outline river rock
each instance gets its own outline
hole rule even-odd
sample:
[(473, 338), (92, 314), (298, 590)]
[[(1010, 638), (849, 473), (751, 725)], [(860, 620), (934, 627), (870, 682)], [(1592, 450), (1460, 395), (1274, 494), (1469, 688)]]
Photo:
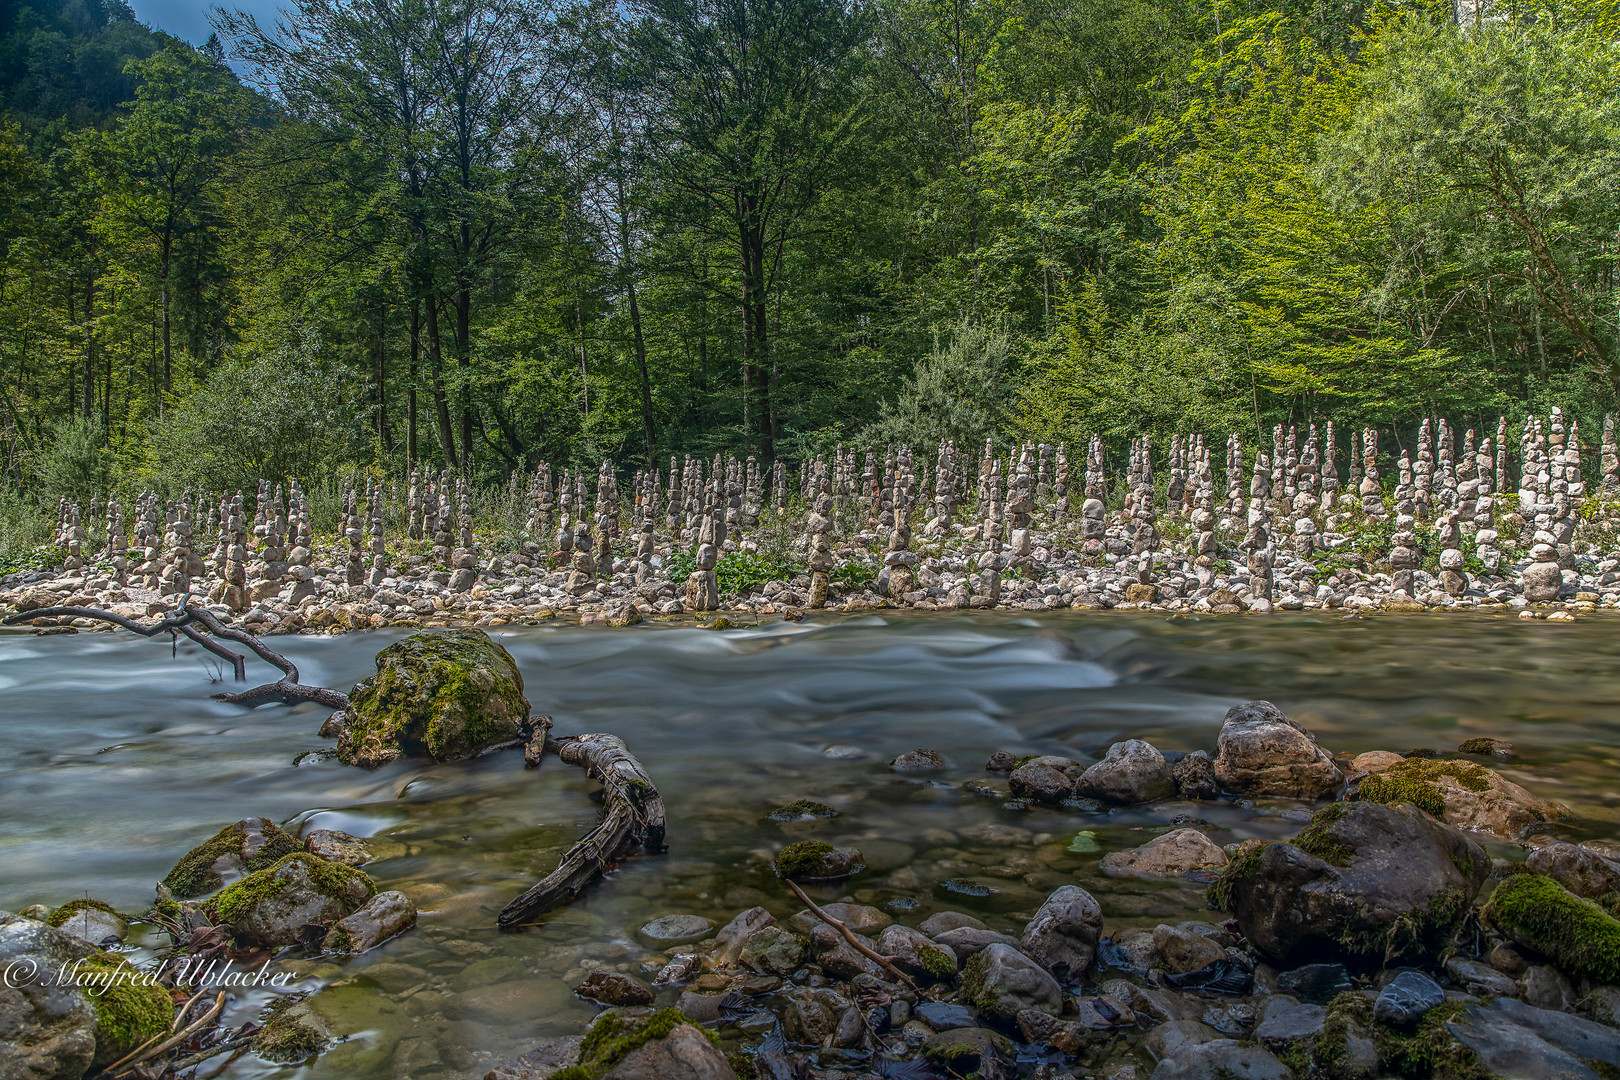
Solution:
[(1276, 986), (1278, 993), (1295, 997), (1304, 1002), (1325, 1006), (1340, 994), (1353, 988), (1346, 966), (1341, 963), (1318, 963), (1304, 965), (1278, 974)]
[(651, 947), (661, 949), (696, 942), (708, 937), (714, 929), (714, 922), (702, 917), (688, 914), (674, 914), (657, 918), (642, 925), (637, 931), (638, 936)]
[(1174, 1056), (1160, 1061), (1151, 1075), (1151, 1080), (1294, 1080), (1293, 1073), (1270, 1052), (1262, 1048), (1229, 1039), (1220, 1039), (1215, 1041), (1182, 1046)]
[(918, 925), (918, 929), (932, 938), (937, 938), (942, 933), (964, 927), (980, 930), (988, 929), (982, 921), (971, 915), (953, 911), (942, 911), (929, 916)]
[(757, 929), (742, 942), (739, 959), (744, 966), (758, 973), (787, 977), (803, 963), (806, 955), (805, 939), (779, 926), (771, 925)]
[(946, 771), (948, 764), (942, 753), (931, 749), (916, 749), (899, 754), (889, 762), (889, 770), (902, 774), (922, 774)]
[(1576, 1003), (1578, 996), (1571, 982), (1555, 967), (1545, 964), (1529, 966), (1519, 982), (1523, 999), (1527, 1004), (1543, 1009), (1565, 1012), (1570, 1011)]
[(1356, 756), (1350, 763), (1350, 767), (1353, 772), (1381, 772), (1406, 760), (1402, 755), (1387, 751), (1377, 750), (1365, 752)]
[(483, 1080), (545, 1080), (556, 1072), (573, 1065), (578, 1057), (584, 1036), (572, 1035), (548, 1040), (535, 1048), (485, 1073)]
[(922, 1051), (925, 1057), (946, 1067), (955, 1075), (968, 1076), (978, 1072), (987, 1057), (1011, 1058), (1012, 1048), (1005, 1037), (989, 1029), (977, 1027), (964, 1027), (936, 1033), (924, 1040)]
[(838, 1017), (848, 1005), (847, 1000), (833, 990), (822, 988), (798, 988), (787, 992), (782, 1018), (784, 1033), (790, 1041), (801, 1044), (820, 1045), (835, 1032)]
[(737, 961), (748, 937), (758, 930), (775, 925), (776, 920), (766, 908), (756, 906), (741, 912), (715, 934), (715, 940), (720, 949), (712, 955), (717, 966), (725, 966)]
[(1207, 752), (1200, 750), (1186, 754), (1175, 764), (1171, 772), (1177, 794), (1181, 799), (1209, 801), (1219, 797), (1220, 789), (1214, 766)]
[(1313, 800), (1328, 797), (1340, 789), (1344, 778), (1329, 752), (1318, 745), (1314, 735), (1282, 713), (1275, 705), (1266, 701), (1251, 701), (1228, 709), (1219, 737), (1215, 771), (1221, 787), (1232, 793), (1254, 797), (1275, 797)]
[(1161, 956), (1173, 972), (1186, 973), (1199, 970), (1226, 959), (1225, 950), (1215, 942), (1194, 932), (1160, 923), (1153, 931), (1154, 944)]
[(1261, 1019), (1254, 1031), (1254, 1038), (1269, 1048), (1280, 1049), (1300, 1041), (1313, 1039), (1322, 1033), (1328, 1011), (1320, 1005), (1301, 1003), (1286, 997), (1274, 995), (1266, 999)]
[(1490, 860), (1481, 847), (1458, 830), (1431, 820), (1416, 808), (1354, 802), (1325, 808), (1292, 842), (1278, 842), (1242, 852), (1212, 889), (1212, 895), (1228, 904), (1245, 936), (1260, 953), (1275, 963), (1328, 958), (1362, 961), (1428, 955), (1454, 931), (1489, 874)]
[(254, 1036), (253, 1047), (255, 1054), (268, 1061), (279, 1064), (300, 1064), (324, 1052), (332, 1044), (332, 1035), (324, 1018), (304, 1000), (293, 998), (282, 998), (272, 1005), (259, 1032)]
[(303, 844), (304, 850), (324, 860), (352, 866), (360, 866), (370, 861), (372, 856), (364, 840), (339, 830), (316, 829), (305, 835)]
[(213, 837), (189, 851), (170, 871), (161, 883), (178, 899), (189, 899), (209, 894), (247, 873), (269, 867), (283, 857), (301, 849), (300, 842), (267, 818), (251, 816), (222, 829)]
[(1170, 797), (1175, 788), (1171, 767), (1157, 749), (1143, 740), (1132, 739), (1112, 744), (1102, 759), (1085, 770), (1075, 785), (1076, 791), (1080, 796), (1119, 805), (1135, 805)]
[[(821, 905), (822, 910), (856, 934), (873, 934), (893, 924), (893, 917), (873, 906), (839, 902)], [(789, 919), (789, 925), (800, 934), (809, 935), (819, 927), (825, 928), (827, 924), (808, 909), (803, 909)]]
[(1444, 1026), (1447, 1032), (1478, 1055), (1481, 1064), (1490, 1075), (1535, 1080), (1595, 1080), (1602, 1076), (1611, 1076), (1620, 1064), (1620, 1031), (1561, 1012), (1539, 1009), (1510, 998), (1501, 998), (1488, 1005), (1473, 1004)]
[(1518, 991), (1514, 980), (1485, 963), (1459, 956), (1448, 959), (1445, 965), (1446, 974), (1467, 993), (1476, 995), (1511, 996)]
[(231, 926), (239, 937), (261, 947), (282, 947), (298, 942), (300, 929), (306, 924), (332, 924), (356, 911), (376, 894), (375, 886), (364, 872), (339, 864), (326, 862), (300, 850), (284, 857), (270, 867), (253, 873), (227, 887), (208, 904), (221, 920)]
[(1156, 1025), (1144, 1038), (1141, 1044), (1157, 1063), (1173, 1057), (1183, 1049), (1218, 1040), (1221, 1036), (1214, 1029), (1196, 1020), (1171, 1020)]
[(955, 953), (957, 959), (964, 963), (990, 946), (1013, 946), (1015, 950), (1020, 945), (1016, 938), (1010, 938), (991, 929), (978, 929), (973, 926), (959, 926), (934, 936), (932, 940)]
[[(78, 987), (60, 985), (47, 974), (96, 954), (97, 950), (84, 941), (39, 922), (0, 911), (0, 967), (7, 975), (0, 987), (0, 1076), (25, 1080), (76, 1080), (88, 1070), (96, 1052), (96, 1009), (87, 995)], [(23, 972), (36, 973), (32, 978), (20, 977)]]
[(1620, 923), (1599, 905), (1577, 897), (1551, 879), (1532, 874), (1516, 874), (1496, 887), (1483, 911), (1484, 917), (1512, 942), (1555, 963), (1566, 974), (1601, 985), (1620, 985)]
[(373, 767), (402, 756), (445, 761), (468, 756), (496, 743), (516, 738), (529, 712), (522, 676), (510, 653), (480, 629), (466, 628), (407, 636), (376, 654), (376, 675), (355, 686), (339, 727), (338, 754), (343, 763)]
[(1471, 761), (1424, 758), (1409, 758), (1361, 781), (1356, 798), (1383, 803), (1409, 802), (1448, 824), (1460, 828), (1484, 832), (1507, 839), (1519, 839), (1530, 826), (1567, 817), (1570, 811), (1561, 805), (1539, 797), (1488, 768)]
[(1379, 993), (1374, 1005), (1374, 1017), (1378, 1022), (1402, 1029), (1411, 1029), (1422, 1016), (1445, 1001), (1445, 991), (1432, 979), (1418, 971), (1404, 971), (1397, 974)]
[(610, 1007), (650, 1005), (654, 999), (653, 991), (645, 982), (625, 973), (604, 969), (597, 969), (590, 972), (582, 982), (574, 988), (574, 994)]
[(1577, 896), (1589, 899), (1595, 899), (1611, 893), (1620, 893), (1620, 866), (1596, 851), (1578, 844), (1556, 841), (1533, 850), (1525, 859), (1525, 868), (1552, 879)]
[(404, 932), (415, 925), (418, 913), (413, 903), (401, 892), (391, 890), (377, 894), (355, 911), (336, 922), (324, 941), (324, 946), (329, 952), (362, 953)]
[(1091, 894), (1079, 886), (1061, 886), (1051, 894), (1026, 926), (1019, 947), (1025, 955), (1062, 978), (1077, 979), (1092, 965), (1103, 921), (1101, 906)]
[(1055, 1016), (1060, 1015), (1062, 1004), (1062, 988), (1046, 969), (1014, 947), (1001, 944), (991, 944), (968, 961), (962, 976), (963, 993), (985, 1018), (1004, 1026), (1012, 1027), (1020, 1010), (1033, 1009)]
[(950, 980), (958, 970), (957, 956), (948, 948), (933, 941), (920, 931), (900, 925), (891, 925), (882, 931), (876, 942), (876, 951), (892, 960), (897, 967), (914, 977), (940, 981)]
[[(689, 1023), (682, 1022), (675, 1025), (662, 1037), (650, 1039), (626, 1055), (602, 1075), (603, 1080), (736, 1080), (735, 1074), (721, 1051), (701, 1030)], [(650, 1027), (663, 1014), (659, 1013), (648, 1022)]]
[(52, 912), (46, 920), (49, 924), (92, 945), (101, 946), (122, 942), (127, 935), (128, 926), (115, 910), (103, 902), (94, 900), (71, 901)]
[(1043, 759), (1037, 759), (1015, 768), (1008, 776), (1008, 786), (1012, 796), (1046, 804), (1056, 804), (1073, 797), (1075, 790), (1074, 780), (1058, 766)]
[(778, 876), (801, 881), (836, 881), (852, 876), (865, 868), (864, 857), (857, 848), (836, 848), (832, 845), (821, 841), (798, 841), (787, 846), (775, 856), (773, 867)]
[(932, 1001), (922, 1001), (915, 1006), (914, 1015), (925, 1024), (936, 1031), (945, 1031), (958, 1028), (975, 1027), (978, 1022), (978, 1015), (973, 1009), (956, 1003)]
[(1183, 828), (1158, 836), (1136, 849), (1110, 853), (1101, 860), (1100, 869), (1109, 876), (1174, 877), (1193, 871), (1219, 870), (1228, 863), (1225, 851), (1197, 829)]

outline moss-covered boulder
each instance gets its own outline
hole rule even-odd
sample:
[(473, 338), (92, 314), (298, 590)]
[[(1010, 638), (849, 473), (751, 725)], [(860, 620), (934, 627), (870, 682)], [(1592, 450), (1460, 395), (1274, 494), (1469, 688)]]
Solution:
[(374, 884), (364, 872), (339, 863), (328, 862), (305, 852), (292, 852), (267, 869), (258, 871), (230, 885), (208, 904), (219, 920), (230, 925), (240, 939), (265, 947), (281, 947), (298, 942), (301, 928), (307, 924), (324, 925), (334, 923), (357, 911), (377, 893)]
[(1620, 985), (1620, 922), (1595, 904), (1579, 898), (1549, 878), (1534, 874), (1515, 874), (1496, 888), (1485, 908), (1485, 917), (1512, 941), (1549, 958), (1561, 970), (1574, 977), (1590, 979), (1595, 985)]
[(50, 913), (46, 920), (48, 924), (94, 945), (101, 946), (123, 941), (128, 931), (128, 926), (116, 910), (104, 901), (87, 898), (68, 902)]
[(203, 896), (219, 890), (227, 881), (270, 866), (285, 856), (302, 848), (299, 840), (282, 830), (266, 817), (245, 818), (222, 829), (214, 836), (184, 855), (162, 882), (174, 897), (185, 899)]
[(263, 1017), (263, 1026), (254, 1038), (253, 1049), (259, 1057), (277, 1064), (299, 1064), (317, 1056), (332, 1044), (332, 1037), (326, 1021), (300, 997), (283, 997), (273, 1003)]
[(175, 1011), (169, 993), (123, 959), (100, 951), (80, 939), (38, 921), (0, 911), (0, 967), (8, 976), (0, 987), (0, 1077), (75, 1078), (118, 1059), (148, 1039), (168, 1031)]
[(736, 1074), (726, 1060), (713, 1033), (692, 1025), (678, 1009), (668, 1008), (653, 1012), (649, 1010), (611, 1010), (599, 1016), (583, 1039), (576, 1063), (552, 1074), (550, 1080), (735, 1080)]
[(509, 652), (479, 629), (469, 628), (411, 635), (376, 654), (376, 675), (357, 685), (350, 694), (350, 706), (336, 722), (339, 759), (348, 764), (373, 767), (402, 756), (446, 761), (468, 756), (496, 743), (517, 737), (520, 724), (530, 713), (521, 674)]
[(860, 851), (852, 848), (837, 848), (823, 841), (799, 841), (788, 845), (778, 853), (773, 861), (773, 868), (779, 877), (801, 881), (834, 881), (851, 877), (865, 868), (864, 859)]
[(1539, 797), (1488, 768), (1471, 761), (1411, 757), (1363, 779), (1354, 797), (1360, 800), (1392, 805), (1404, 803), (1416, 806), (1445, 823), (1463, 829), (1484, 832), (1507, 839), (1519, 839), (1529, 826), (1569, 816), (1567, 807)]
[(1375, 803), (1338, 803), (1324, 809), (1293, 840), (1241, 847), (1210, 891), (1211, 901), (1232, 911), (1246, 937), (1260, 953), (1279, 965), (1337, 959), (1353, 963), (1377, 963), (1430, 955), (1454, 934), (1488, 875), (1491, 861), (1481, 846), (1458, 830), (1437, 822), (1411, 806), (1393, 807)]

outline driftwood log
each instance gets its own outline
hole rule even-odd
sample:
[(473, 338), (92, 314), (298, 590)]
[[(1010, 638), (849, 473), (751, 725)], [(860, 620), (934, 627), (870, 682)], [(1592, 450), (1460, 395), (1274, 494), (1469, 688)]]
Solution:
[(588, 776), (603, 784), (604, 815), (602, 821), (564, 854), (556, 870), (505, 906), (498, 918), (499, 927), (514, 928), (536, 915), (573, 899), (635, 847), (652, 852), (663, 851), (666, 825), (664, 803), (650, 778), (619, 737), (606, 733), (544, 738), (544, 747), (566, 763), (584, 768)]
[[(221, 693), (213, 695), (216, 699), (251, 708), (270, 703), (292, 704), (311, 701), (333, 709), (348, 708), (348, 696), (339, 691), (300, 683), (297, 666), (251, 634), (225, 625), (206, 607), (189, 607), (190, 595), (181, 595), (177, 609), (152, 624), (144, 624), (130, 618), (104, 609), (74, 606), (59, 606), (35, 609), (6, 616), (0, 624), (15, 625), (46, 617), (84, 618), (108, 623), (147, 637), (155, 637), (165, 633), (186, 637), (214, 655), (231, 662), (236, 680), (245, 681), (245, 656), (221, 643), (221, 639), (241, 644), (261, 659), (283, 671), (282, 679), (237, 693)], [(198, 624), (208, 633), (199, 633)]]

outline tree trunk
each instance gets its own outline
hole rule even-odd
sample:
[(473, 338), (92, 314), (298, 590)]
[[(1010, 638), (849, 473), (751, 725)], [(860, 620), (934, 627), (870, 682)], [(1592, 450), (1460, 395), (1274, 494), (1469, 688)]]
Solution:
[(94, 274), (86, 276), (84, 299), (85, 353), (85, 364), (82, 391), (82, 411), (86, 419), (92, 418), (96, 408), (96, 380), (97, 366), (95, 360), (95, 344), (93, 314), (95, 287)]
[(417, 383), (420, 352), (420, 298), (413, 298), (410, 319), (410, 336), (407, 393), (406, 439), (407, 471), (413, 470), (419, 461), (418, 446), (418, 434)]
[(386, 299), (379, 302), (376, 339), (375, 344), (375, 374), (377, 393), (378, 415), (378, 435), (385, 452), (392, 453), (393, 445), (388, 413), (386, 344), (385, 344), (387, 309)]
[(437, 303), (430, 297), (427, 304), (430, 364), (433, 375), (432, 387), (438, 436), (446, 467), (456, 469), (459, 460), (442, 376), (443, 366), (442, 338), (440, 331)]
[(473, 433), (475, 425), (474, 409), (470, 394), (471, 361), (470, 350), (470, 287), (464, 284), (457, 289), (456, 304), (455, 343), (457, 351), (457, 362), (462, 371), (461, 385), (458, 392), (461, 403), (461, 472), (471, 478), (473, 466)]

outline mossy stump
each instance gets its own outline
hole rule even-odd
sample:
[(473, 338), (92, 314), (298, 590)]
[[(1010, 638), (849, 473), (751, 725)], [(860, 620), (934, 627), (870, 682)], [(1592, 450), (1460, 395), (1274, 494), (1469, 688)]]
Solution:
[(519, 737), (519, 726), (529, 713), (522, 676), (510, 653), (481, 630), (468, 628), (407, 636), (377, 654), (375, 676), (358, 684), (350, 694), (350, 708), (337, 719), (339, 758), (346, 764), (374, 767), (402, 756), (445, 761), (469, 756), (497, 743)]

